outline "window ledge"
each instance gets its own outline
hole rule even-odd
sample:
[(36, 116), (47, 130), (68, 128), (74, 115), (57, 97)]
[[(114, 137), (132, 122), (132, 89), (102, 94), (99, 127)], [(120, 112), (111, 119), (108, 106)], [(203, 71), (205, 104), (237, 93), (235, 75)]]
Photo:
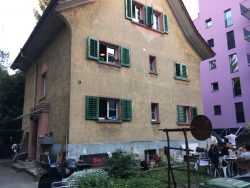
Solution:
[(160, 124), (162, 122), (158, 121), (151, 121), (151, 124)]
[(149, 74), (156, 75), (158, 75), (158, 73), (156, 72), (149, 71)]
[(239, 96), (234, 96), (234, 98), (242, 97), (242, 95), (237, 95)]
[(119, 68), (121, 68), (121, 65), (119, 64), (114, 64), (106, 62), (100, 61), (96, 61), (100, 64), (102, 64), (112, 66)]
[(98, 123), (122, 123), (122, 120), (104, 120), (98, 119)]
[[(163, 33), (165, 32), (157, 30), (146, 25), (132, 20), (131, 22), (135, 24), (143, 27), (153, 31), (157, 32), (161, 34), (165, 34)], [(166, 32), (166, 34), (167, 34), (167, 33)]]
[(174, 76), (174, 79), (187, 82), (190, 82), (190, 79), (186, 78), (182, 78), (177, 76)]
[(177, 125), (190, 126), (191, 123), (185, 122), (186, 123), (182, 122), (177, 122)]

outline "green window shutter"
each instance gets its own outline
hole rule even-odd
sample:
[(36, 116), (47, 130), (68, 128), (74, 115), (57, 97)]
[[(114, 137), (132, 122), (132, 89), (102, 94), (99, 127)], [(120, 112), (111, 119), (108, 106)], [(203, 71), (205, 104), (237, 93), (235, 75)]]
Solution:
[(168, 33), (169, 31), (169, 25), (168, 20), (168, 16), (164, 14), (163, 17), (163, 25), (164, 33)]
[(131, 121), (132, 119), (132, 102), (131, 100), (127, 100), (123, 99), (121, 100), (122, 110), (122, 120), (125, 121)]
[(122, 47), (121, 48), (121, 65), (126, 67), (130, 67), (131, 63), (130, 50), (130, 49)]
[(185, 107), (183, 106), (177, 106), (178, 118), (178, 122), (182, 123), (186, 123), (186, 114)]
[(182, 76), (183, 78), (187, 78), (187, 66), (183, 64), (182, 65), (181, 69), (182, 67)]
[(93, 59), (98, 60), (99, 56), (99, 42), (98, 40), (91, 37), (89, 37), (88, 40), (88, 57), (89, 59)]
[(197, 111), (197, 107), (191, 107), (191, 116), (192, 120), (196, 115), (197, 117), (198, 112)]
[(176, 71), (175, 75), (176, 77), (180, 77), (181, 75), (181, 67), (180, 63), (175, 63), (175, 71)]
[(125, 0), (125, 17), (129, 19), (132, 19), (132, 0)]
[(148, 25), (150, 27), (154, 26), (153, 25), (153, 7), (151, 7), (147, 6), (146, 9), (146, 25)]
[(99, 117), (99, 97), (93, 96), (86, 96), (86, 109), (85, 113), (86, 111), (85, 118), (87, 120), (97, 120)]

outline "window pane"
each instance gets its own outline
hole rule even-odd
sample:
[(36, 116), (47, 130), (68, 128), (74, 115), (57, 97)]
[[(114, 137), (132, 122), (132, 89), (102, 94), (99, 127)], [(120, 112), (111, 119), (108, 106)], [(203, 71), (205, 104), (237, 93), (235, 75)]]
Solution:
[(234, 31), (229, 31), (231, 32), (227, 32), (227, 41), (228, 49), (230, 49), (235, 48), (235, 44)]
[(150, 72), (153, 73), (157, 73), (156, 62), (156, 57), (152, 56), (149, 56), (149, 62)]
[(218, 82), (214, 82), (213, 84), (212, 82), (212, 91), (218, 91), (219, 89), (219, 87)]
[(231, 9), (229, 9), (225, 11), (225, 26), (227, 27), (233, 25), (232, 13)]
[(209, 19), (208, 19), (205, 21), (206, 25), (207, 28), (212, 26), (212, 22), (211, 18)]
[(234, 96), (241, 96), (242, 92), (241, 94), (241, 88), (240, 79), (238, 76), (237, 78), (233, 78), (233, 90)]
[(209, 62), (210, 71), (211, 70), (216, 69), (216, 60), (213, 60)]
[(151, 117), (152, 119), (150, 120), (154, 121), (158, 121), (159, 120), (158, 117), (158, 104), (156, 103), (151, 103)]
[(107, 103), (107, 112), (108, 112), (107, 116), (109, 119), (113, 119), (113, 120), (117, 119), (117, 101), (113, 100), (108, 100)]
[(135, 4), (133, 1), (132, 10), (132, 17), (133, 21), (137, 22), (141, 22), (139, 23), (144, 24), (143, 11), (143, 6), (138, 4)]
[(237, 72), (239, 71), (237, 59), (237, 55), (235, 54), (233, 54), (229, 56), (230, 58), (230, 68), (232, 73)]
[(153, 28), (157, 30), (160, 30), (160, 26), (159, 28), (160, 24), (159, 15), (154, 13), (153, 16)]
[(215, 105), (214, 108), (214, 115), (221, 115), (221, 106), (219, 105)]
[(181, 67), (179, 63), (174, 64), (176, 65), (176, 76), (180, 77), (181, 75)]
[(245, 122), (245, 118), (244, 113), (243, 103), (241, 102), (237, 103), (235, 103), (236, 118), (237, 122), (237, 123), (241, 123)]
[(210, 48), (213, 47), (214, 47), (214, 41), (215, 40), (211, 39), (207, 41), (208, 45)]
[(107, 100), (105, 99), (100, 99), (99, 102), (99, 118), (101, 118), (106, 119), (107, 115)]
[(250, 65), (250, 54), (247, 54), (247, 59), (249, 67)]

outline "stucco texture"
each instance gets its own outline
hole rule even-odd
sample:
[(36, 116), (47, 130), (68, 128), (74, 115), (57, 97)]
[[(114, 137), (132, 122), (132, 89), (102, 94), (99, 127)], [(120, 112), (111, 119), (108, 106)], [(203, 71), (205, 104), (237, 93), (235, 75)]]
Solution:
[[(103, 0), (101, 1), (95, 1), (86, 5), (73, 8), (61, 12), (72, 32), (71, 39), (70, 95), (69, 126), (69, 144), (76, 144), (107, 143), (116, 142), (162, 140), (166, 140), (165, 134), (157, 129), (168, 128), (177, 128), (177, 114), (176, 109), (178, 105), (196, 106), (200, 115), (202, 112), (199, 66), (200, 59), (187, 41), (170, 8), (166, 0), (147, 0), (140, 2), (147, 5), (153, 4), (154, 9), (168, 15), (170, 31), (167, 35), (143, 27), (133, 23), (129, 20), (125, 18), (125, 7), (123, 0)], [(85, 120), (85, 95), (123, 99), (128, 99), (132, 100), (132, 104), (133, 118), (131, 122), (115, 123), (101, 123)], [(131, 50), (131, 68), (126, 68), (122, 67), (120, 68), (101, 64), (87, 59), (87, 39), (89, 36), (113, 44), (130, 48)], [(174, 61), (179, 61), (188, 65), (189, 82), (174, 79)], [(151, 103), (159, 103), (160, 125), (151, 125)], [(158, 75), (149, 75), (149, 55), (156, 56)], [(183, 139), (182, 134), (172, 133), (171, 138)], [(65, 71), (65, 67), (61, 67), (62, 69), (57, 71)]]
[[(60, 143), (64, 142), (65, 135), (67, 136), (69, 120), (69, 115), (70, 74), (70, 35), (69, 31), (65, 27), (50, 44), (41, 54), (35, 62), (29, 67), (25, 73), (26, 82), (25, 85), (25, 94), (24, 113), (29, 113), (32, 108), (38, 106), (42, 103), (49, 103), (48, 112), (48, 131), (53, 132), (55, 141), (56, 143)], [(47, 86), (47, 94), (45, 98), (41, 98), (41, 73), (42, 66), (46, 63), (47, 65), (47, 79), (48, 77)], [(23, 128), (25, 131), (29, 131), (29, 126), (33, 126), (30, 122), (29, 116), (25, 116), (23, 120)], [(37, 86), (36, 83), (36, 66), (38, 67), (37, 76)], [(38, 116), (38, 123), (40, 121), (41, 115)], [(35, 98), (35, 86), (36, 88), (36, 101)]]

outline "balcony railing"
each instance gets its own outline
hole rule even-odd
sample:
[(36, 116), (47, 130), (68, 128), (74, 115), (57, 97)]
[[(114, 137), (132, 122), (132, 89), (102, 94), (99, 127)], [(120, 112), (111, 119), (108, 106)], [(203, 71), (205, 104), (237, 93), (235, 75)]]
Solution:
[(250, 0), (246, 0), (240, 3), (241, 14), (249, 19), (250, 19)]
[(245, 41), (246, 39), (249, 43), (250, 41), (250, 25), (248, 26), (244, 28), (243, 27), (244, 35)]

